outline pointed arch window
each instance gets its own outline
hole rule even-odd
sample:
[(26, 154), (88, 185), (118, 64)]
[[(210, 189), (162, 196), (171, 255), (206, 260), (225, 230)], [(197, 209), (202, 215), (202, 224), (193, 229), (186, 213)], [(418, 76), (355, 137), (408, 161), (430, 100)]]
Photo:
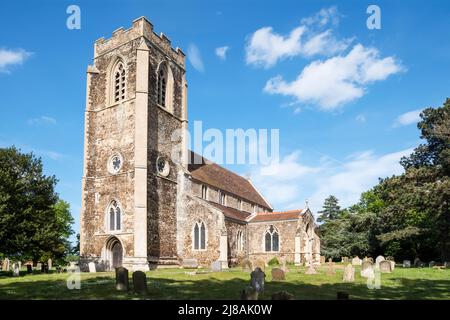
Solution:
[(166, 99), (167, 79), (167, 70), (165, 66), (161, 65), (158, 73), (157, 92), (158, 104), (164, 107), (166, 107)]
[(126, 94), (126, 72), (125, 67), (123, 62), (119, 60), (116, 64), (113, 70), (113, 102), (116, 103), (125, 100)]
[(159, 66), (157, 72), (157, 101), (158, 105), (164, 108), (169, 112), (173, 112), (173, 95), (174, 81), (173, 77), (172, 70), (167, 62), (162, 62)]
[(116, 200), (113, 200), (108, 207), (108, 216), (109, 224), (108, 222), (109, 230), (112, 231), (117, 231), (121, 230), (121, 225), (122, 211), (120, 206)]
[(278, 232), (275, 227), (272, 224), (267, 230), (265, 234), (265, 251), (268, 252), (274, 252), (279, 251), (279, 236)]
[(206, 230), (205, 225), (203, 221), (200, 220), (195, 223), (194, 228), (194, 250), (205, 250), (206, 248)]
[(242, 230), (239, 230), (237, 233), (237, 240), (236, 242), (237, 246), (237, 251), (239, 251), (240, 252), (244, 250), (244, 236)]

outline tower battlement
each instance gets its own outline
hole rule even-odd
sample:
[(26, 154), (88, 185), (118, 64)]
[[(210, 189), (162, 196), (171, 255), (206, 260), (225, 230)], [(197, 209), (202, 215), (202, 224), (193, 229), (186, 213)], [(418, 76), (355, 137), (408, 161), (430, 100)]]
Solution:
[(185, 54), (179, 47), (173, 48), (171, 44), (171, 40), (163, 33), (157, 34), (153, 29), (153, 25), (146, 17), (139, 17), (132, 22), (132, 27), (128, 29), (121, 27), (112, 32), (112, 37), (107, 39), (103, 37), (100, 38), (95, 41), (94, 52), (94, 59), (107, 53), (126, 43), (138, 38), (143, 37), (149, 41), (149, 45), (154, 45), (167, 54), (168, 54), (170, 59), (171, 59), (184, 68), (185, 66)]

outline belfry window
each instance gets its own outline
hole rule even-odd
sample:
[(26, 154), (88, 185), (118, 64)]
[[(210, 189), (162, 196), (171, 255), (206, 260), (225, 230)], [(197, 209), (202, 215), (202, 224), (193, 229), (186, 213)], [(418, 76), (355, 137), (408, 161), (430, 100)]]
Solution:
[(265, 234), (265, 250), (266, 252), (270, 252), (279, 251), (279, 236), (278, 232), (275, 227), (272, 224), (268, 229)]
[(206, 248), (206, 230), (205, 225), (203, 221), (200, 220), (194, 224), (194, 250), (205, 250)]
[(113, 82), (114, 90), (113, 99), (114, 103), (117, 103), (123, 100), (125, 100), (126, 88), (126, 73), (124, 65), (121, 61), (115, 66), (113, 74)]
[(164, 107), (168, 107), (166, 105), (166, 99), (167, 79), (167, 69), (162, 65), (159, 70), (158, 74), (157, 87), (157, 94), (158, 104)]
[(237, 233), (237, 240), (236, 242), (237, 246), (237, 251), (242, 252), (244, 248), (244, 236), (242, 230), (239, 230)]
[(122, 211), (119, 205), (116, 200), (112, 200), (108, 208), (109, 229), (111, 231), (117, 231), (121, 229), (121, 221)]

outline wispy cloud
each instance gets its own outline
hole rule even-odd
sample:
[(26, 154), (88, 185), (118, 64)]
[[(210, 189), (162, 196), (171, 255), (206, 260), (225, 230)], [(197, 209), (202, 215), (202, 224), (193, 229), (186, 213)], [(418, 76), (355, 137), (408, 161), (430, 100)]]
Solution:
[(27, 51), (23, 49), (0, 49), (0, 73), (10, 73), (10, 67), (23, 64), (25, 60), (29, 58), (32, 54), (32, 53)]
[(224, 47), (219, 47), (215, 49), (215, 54), (222, 60), (226, 60), (226, 55), (229, 49), (229, 46), (222, 46)]
[(274, 66), (277, 62), (286, 58), (298, 56), (304, 56), (308, 57), (316, 55), (324, 55), (328, 56), (345, 50), (354, 39), (350, 39), (336, 40), (331, 29), (323, 30), (326, 25), (331, 24), (336, 25), (339, 19), (336, 7), (332, 7), (327, 9), (323, 9), (317, 14), (308, 18), (302, 19), (301, 24), (292, 30), (286, 36), (275, 32), (272, 27), (268, 26), (256, 30), (248, 39), (246, 50), (246, 60), (247, 64), (267, 68)]
[(403, 70), (402, 64), (393, 57), (381, 58), (379, 51), (375, 48), (365, 48), (362, 44), (357, 44), (353, 48), (347, 55), (341, 55), (330, 58), (324, 61), (320, 60), (314, 61), (305, 67), (295, 80), (288, 82), (280, 76), (275, 77), (267, 81), (264, 91), (271, 94), (279, 94), (293, 97), (298, 102), (316, 105), (323, 110), (333, 110), (345, 104), (360, 98), (364, 95), (368, 85), (378, 81), (384, 80), (390, 76)]
[(355, 119), (357, 122), (361, 123), (365, 123), (367, 120), (365, 115), (363, 114), (358, 114)]
[(187, 51), (188, 60), (194, 68), (195, 69), (200, 72), (204, 72), (204, 65), (202, 60), (200, 51), (196, 45), (194, 44), (190, 44)]
[(56, 119), (53, 118), (48, 116), (40, 116), (40, 117), (28, 119), (27, 122), (28, 125), (35, 126), (49, 125), (53, 125), (57, 123)]
[(408, 125), (417, 123), (421, 120), (420, 115), (422, 111), (422, 109), (417, 109), (419, 110), (415, 110), (408, 112), (404, 113), (399, 116), (398, 116), (393, 125), (393, 127), (407, 126)]

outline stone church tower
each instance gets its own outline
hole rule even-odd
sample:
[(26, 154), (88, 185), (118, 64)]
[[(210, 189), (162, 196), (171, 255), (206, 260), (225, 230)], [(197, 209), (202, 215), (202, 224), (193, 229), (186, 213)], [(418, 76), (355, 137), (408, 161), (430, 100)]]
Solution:
[[(170, 40), (163, 34), (154, 34), (152, 24), (142, 17), (133, 21), (132, 27), (127, 30), (119, 27), (108, 40), (101, 38), (95, 42), (93, 65), (87, 68), (87, 92), (85, 118), (84, 167), (82, 183), (82, 202), (80, 248), (82, 263), (92, 261), (105, 270), (121, 265), (134, 270), (148, 270), (149, 263), (168, 264), (177, 264), (177, 201), (179, 197), (177, 190), (177, 181), (187, 169), (182, 160), (186, 157), (180, 146), (184, 145), (184, 130), (187, 125), (185, 65), (185, 54), (179, 49), (173, 49)], [(173, 138), (174, 132), (182, 133)], [(173, 149), (181, 152), (172, 154)]]

